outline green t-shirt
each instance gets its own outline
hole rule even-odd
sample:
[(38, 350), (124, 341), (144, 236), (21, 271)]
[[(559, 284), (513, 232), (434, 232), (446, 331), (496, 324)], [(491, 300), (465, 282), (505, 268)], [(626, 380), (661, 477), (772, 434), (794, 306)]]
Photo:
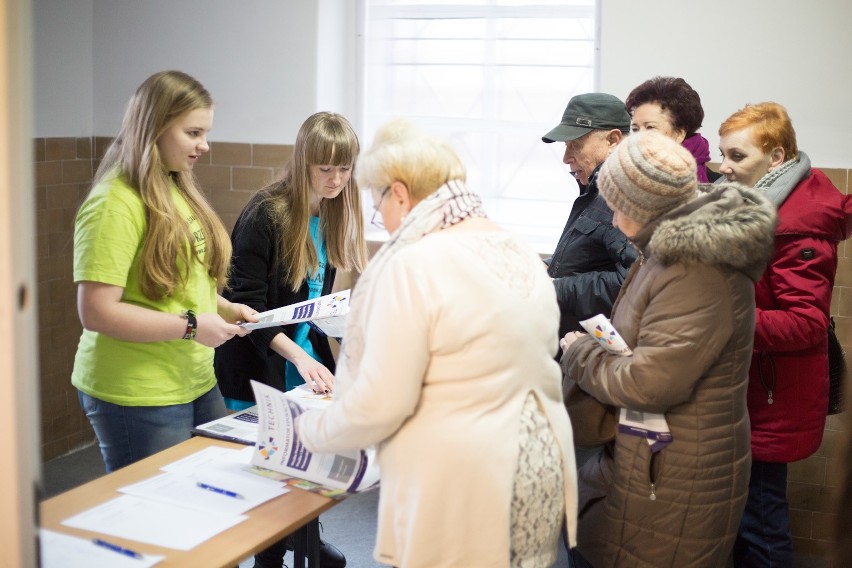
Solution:
[[(120, 177), (107, 179), (95, 187), (79, 211), (75, 222), (73, 278), (75, 282), (92, 281), (123, 287), (122, 301), (162, 312), (181, 314), (191, 308), (197, 313), (217, 313), (217, 292), (215, 282), (200, 262), (192, 260), (186, 285), (172, 296), (157, 300), (149, 300), (139, 288), (139, 265), (146, 225), (144, 205), (138, 193)], [(123, 341), (100, 333), (84, 330), (79, 343), (72, 374), (72, 384), (86, 394), (111, 403), (127, 406), (159, 406), (189, 403), (216, 386), (213, 364), (214, 350), (197, 342), (180, 339), (147, 343)], [(173, 185), (172, 195), (177, 208), (190, 225), (200, 257), (204, 258), (205, 240), (201, 227), (180, 191)]]

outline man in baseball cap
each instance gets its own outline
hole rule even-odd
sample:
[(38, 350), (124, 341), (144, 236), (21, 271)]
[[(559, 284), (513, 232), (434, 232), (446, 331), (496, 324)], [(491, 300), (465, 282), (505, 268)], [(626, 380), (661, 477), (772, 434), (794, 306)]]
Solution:
[(588, 186), (593, 173), (603, 162), (612, 150), (630, 130), (631, 118), (622, 101), (615, 96), (603, 93), (589, 93), (577, 95), (571, 98), (559, 124), (541, 138), (545, 143), (560, 142), (566, 143), (566, 151), (562, 161), (570, 166), (571, 171), (582, 185)]
[[(598, 192), (596, 177), (601, 165), (630, 129), (631, 118), (623, 102), (613, 95), (601, 93), (579, 94), (571, 98), (559, 124), (541, 138), (546, 143), (565, 142), (563, 162), (568, 165), (579, 184), (580, 190), (554, 254), (547, 261), (549, 275), (553, 278), (561, 314), (559, 333), (560, 340), (568, 332), (582, 330), (578, 322), (601, 313), (610, 317), (613, 304), (630, 266), (637, 256), (637, 252), (621, 231), (612, 226), (612, 212)], [(576, 442), (578, 467), (596, 452), (596, 448), (586, 448)]]

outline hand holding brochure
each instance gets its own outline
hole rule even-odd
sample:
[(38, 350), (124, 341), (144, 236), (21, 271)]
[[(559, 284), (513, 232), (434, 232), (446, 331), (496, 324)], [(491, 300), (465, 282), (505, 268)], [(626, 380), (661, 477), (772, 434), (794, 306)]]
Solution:
[[(651, 447), (652, 452), (658, 452), (672, 441), (672, 436), (664, 415), (657, 413), (650, 413), (621, 408), (619, 416), (619, 432), (646, 438), (647, 442)], [(632, 351), (609, 320), (602, 313), (591, 318), (580, 322), (581, 326), (608, 352), (617, 355), (628, 356), (632, 355)]]
[(349, 308), (350, 289), (348, 289), (321, 297), (259, 313), (257, 322), (247, 322), (242, 324), (243, 327), (250, 330), (306, 322), (317, 328), (328, 336), (338, 338), (342, 337)]
[(630, 356), (632, 352), (623, 339), (614, 327), (609, 319), (601, 313), (591, 318), (579, 322), (582, 327), (608, 352), (612, 354)]
[(372, 451), (358, 450), (333, 454), (319, 454), (311, 452), (304, 447), (294, 429), (294, 420), (308, 408), (325, 408), (331, 401), (321, 395), (315, 395), (308, 390), (298, 388), (286, 393), (252, 380), (252, 386), (258, 405), (258, 436), (251, 464), (263, 468), (300, 478), (329, 487), (353, 493), (372, 488), (378, 483), (379, 474)]

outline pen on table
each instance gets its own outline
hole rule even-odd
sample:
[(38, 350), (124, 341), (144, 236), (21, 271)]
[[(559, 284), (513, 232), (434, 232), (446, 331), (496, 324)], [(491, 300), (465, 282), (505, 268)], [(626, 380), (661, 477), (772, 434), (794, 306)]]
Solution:
[(202, 482), (197, 482), (197, 486), (202, 489), (208, 490), (222, 495), (234, 498), (243, 499), (243, 496), (235, 492), (221, 488), (210, 485)]
[(98, 546), (105, 548), (112, 551), (132, 558), (139, 559), (143, 558), (142, 554), (134, 551), (112, 543), (111, 543), (98, 538), (93, 539), (93, 543)]

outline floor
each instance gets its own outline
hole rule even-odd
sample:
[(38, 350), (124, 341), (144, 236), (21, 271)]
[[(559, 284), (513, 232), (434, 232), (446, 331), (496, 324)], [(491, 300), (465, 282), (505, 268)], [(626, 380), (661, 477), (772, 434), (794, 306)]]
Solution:
[[(350, 497), (321, 516), (322, 531), (321, 538), (336, 545), (347, 556), (347, 566), (354, 568), (379, 568), (385, 566), (373, 560), (372, 555), (373, 541), (376, 528), (376, 518), (378, 490)], [(47, 498), (78, 486), (104, 474), (103, 465), (96, 443), (67, 455), (49, 461), (44, 464), (42, 490), (43, 496)], [(829, 568), (829, 563), (818, 557), (805, 556), (796, 559), (794, 568)], [(564, 549), (560, 546), (558, 561), (553, 568), (568, 566)], [(252, 568), (253, 560), (249, 558), (240, 564), (240, 568)], [(284, 560), (285, 566), (292, 566), (292, 552)]]

